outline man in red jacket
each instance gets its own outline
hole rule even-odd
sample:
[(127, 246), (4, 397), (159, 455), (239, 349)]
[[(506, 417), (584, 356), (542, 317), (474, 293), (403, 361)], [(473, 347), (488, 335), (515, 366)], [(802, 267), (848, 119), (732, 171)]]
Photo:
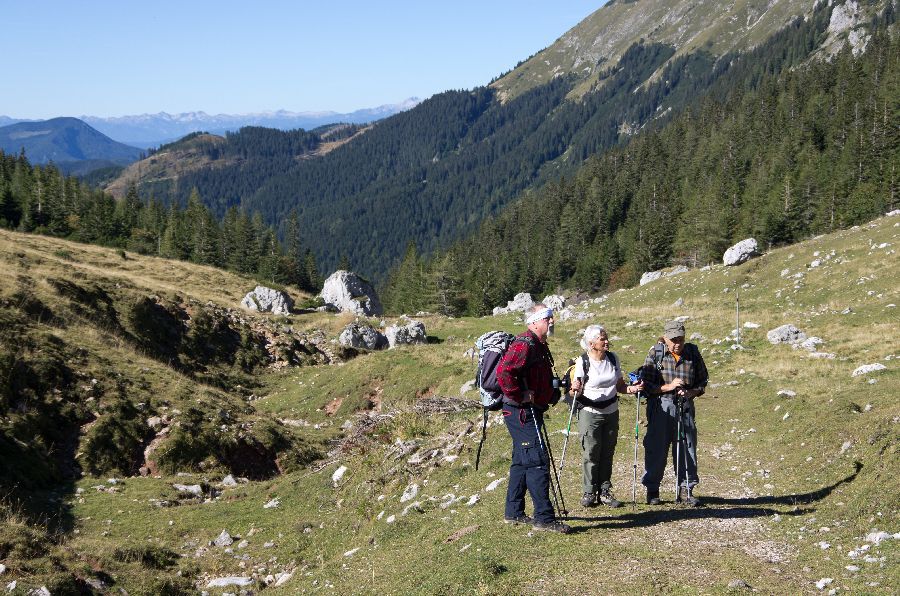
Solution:
[[(549, 496), (550, 471), (548, 454), (543, 451), (538, 429), (543, 423), (543, 414), (553, 402), (553, 359), (546, 342), (554, 322), (552, 310), (543, 304), (537, 304), (526, 312), (527, 330), (512, 341), (497, 367), (497, 379), (504, 395), (502, 413), (513, 443), (509, 483), (504, 518), (507, 523), (533, 523), (534, 529), (568, 533), (571, 527), (557, 520)], [(525, 514), (525, 497), (526, 487), (534, 504), (534, 519)]]

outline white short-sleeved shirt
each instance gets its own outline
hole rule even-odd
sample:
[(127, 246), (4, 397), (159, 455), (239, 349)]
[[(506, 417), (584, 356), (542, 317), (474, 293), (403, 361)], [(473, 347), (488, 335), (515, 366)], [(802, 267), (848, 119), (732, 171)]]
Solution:
[[(616, 366), (613, 366), (609, 357), (599, 360), (595, 360), (589, 357), (588, 381), (584, 389), (584, 397), (596, 401), (602, 401), (610, 399), (617, 394), (617, 383), (622, 374), (616, 357)], [(609, 414), (618, 410), (618, 400), (610, 405), (601, 409), (588, 406), (583, 406), (586, 411), (599, 414)], [(580, 356), (576, 361), (573, 377), (583, 378), (583, 360)]]

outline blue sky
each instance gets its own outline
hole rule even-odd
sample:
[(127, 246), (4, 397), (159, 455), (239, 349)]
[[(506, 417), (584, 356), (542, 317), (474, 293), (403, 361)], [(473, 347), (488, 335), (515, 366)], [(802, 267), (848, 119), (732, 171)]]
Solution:
[(549, 44), (603, 4), (603, 0), (495, 0), (440, 2), (398, 0), (381, 2), (341, 1), (320, 2), (201, 0), (106, 1), (38, 0), (3, 3), (2, 47), (6, 56), (0, 95), (0, 114), (17, 118), (46, 118), (58, 116), (112, 116), (164, 112), (244, 113), (271, 110), (347, 112), (434, 94), (449, 89), (467, 89), (483, 84)]

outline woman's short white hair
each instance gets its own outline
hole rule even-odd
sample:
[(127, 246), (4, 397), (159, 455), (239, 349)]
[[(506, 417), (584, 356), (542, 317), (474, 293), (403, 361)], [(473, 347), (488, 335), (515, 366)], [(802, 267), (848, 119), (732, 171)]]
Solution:
[(594, 324), (587, 327), (584, 332), (580, 344), (583, 349), (587, 351), (590, 349), (590, 344), (600, 336), (603, 335), (607, 335), (607, 331), (602, 325)]

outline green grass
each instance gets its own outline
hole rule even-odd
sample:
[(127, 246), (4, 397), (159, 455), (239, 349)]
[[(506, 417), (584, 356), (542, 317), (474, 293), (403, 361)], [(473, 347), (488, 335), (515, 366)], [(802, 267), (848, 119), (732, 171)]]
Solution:
[[(365, 354), (338, 365), (290, 368), (257, 375), (250, 390), (212, 388), (159, 363), (103, 328), (84, 321), (50, 330), (65, 344), (82, 347), (79, 385), (96, 378), (100, 403), (115, 391), (117, 375), (129, 380), (129, 395), (149, 416), (200, 405), (231, 413), (226, 436), (237, 437), (280, 419), (298, 444), (316, 448), (323, 457), (270, 478), (226, 487), (218, 485), (228, 470), (213, 462), (157, 477), (80, 478), (55, 496), (68, 522), (57, 531), (7, 504), (0, 530), (0, 560), (22, 587), (67, 586), (87, 577), (135, 593), (179, 593), (205, 587), (212, 577), (254, 574), (255, 589), (278, 595), (310, 592), (407, 594), (728, 593), (730, 581), (743, 580), (759, 593), (818, 593), (815, 582), (830, 576), (832, 589), (875, 594), (895, 592), (898, 585), (898, 540), (886, 540), (854, 560), (847, 556), (874, 530), (900, 532), (898, 464), (896, 336), (898, 291), (897, 217), (779, 249), (737, 268), (693, 271), (613, 294), (590, 308), (591, 319), (559, 323), (550, 344), (559, 364), (578, 354), (578, 331), (594, 321), (607, 327), (625, 371), (638, 366), (667, 318), (686, 314), (688, 335), (695, 333), (711, 373), (711, 388), (697, 402), (701, 493), (708, 506), (693, 510), (667, 505), (657, 508), (631, 503), (634, 400), (624, 396), (614, 471), (615, 492), (627, 505), (619, 510), (580, 508), (580, 451), (577, 438), (570, 443), (561, 480), (576, 532), (569, 537), (501, 524), (506, 482), (490, 493), (485, 487), (508, 474), (509, 436), (494, 415), (478, 471), (473, 466), (480, 433), (480, 410), (431, 414), (421, 407), (440, 398), (455, 398), (474, 372), (466, 353), (478, 335), (494, 327), (517, 331), (516, 317), (465, 319), (425, 318), (430, 344)], [(765, 331), (788, 322), (825, 341), (819, 350), (835, 354), (835, 359), (812, 359), (806, 351), (768, 344)], [(336, 336), (351, 317), (319, 314), (291, 315), (291, 326)], [(46, 249), (33, 244), (29, 258), (55, 264), (53, 251), (63, 248), (75, 255), (66, 268), (108, 257), (79, 254), (81, 247), (48, 240)], [(560, 458), (568, 411), (558, 405), (547, 417), (555, 455)], [(761, 325), (742, 331), (742, 351), (725, 340), (735, 325), (735, 289), (740, 289), (741, 320)], [(124, 278), (142, 291), (152, 289), (151, 270), (134, 269)], [(202, 276), (185, 275), (184, 297), (209, 293)], [(183, 498), (172, 484), (201, 484), (207, 491), (202, 498)], [(37, 297), (60, 313), (59, 304), (37, 275)], [(374, 429), (341, 451), (338, 442), (368, 423)], [(887, 370), (852, 378), (855, 367), (879, 361)], [(229, 549), (209, 545), (223, 529), (237, 537)], [(294, 573), (281, 587), (264, 587), (266, 577)], [(415, 499), (399, 502), (409, 484), (420, 487)], [(671, 501), (672, 471), (663, 483), (663, 498)], [(348, 469), (336, 486), (331, 476), (341, 464)], [(260, 429), (263, 440), (277, 444), (278, 437)], [(807, 267), (817, 258), (836, 253), (817, 267)], [(797, 392), (793, 398), (777, 394), (783, 388)], [(88, 269), (80, 272), (103, 287)]]

